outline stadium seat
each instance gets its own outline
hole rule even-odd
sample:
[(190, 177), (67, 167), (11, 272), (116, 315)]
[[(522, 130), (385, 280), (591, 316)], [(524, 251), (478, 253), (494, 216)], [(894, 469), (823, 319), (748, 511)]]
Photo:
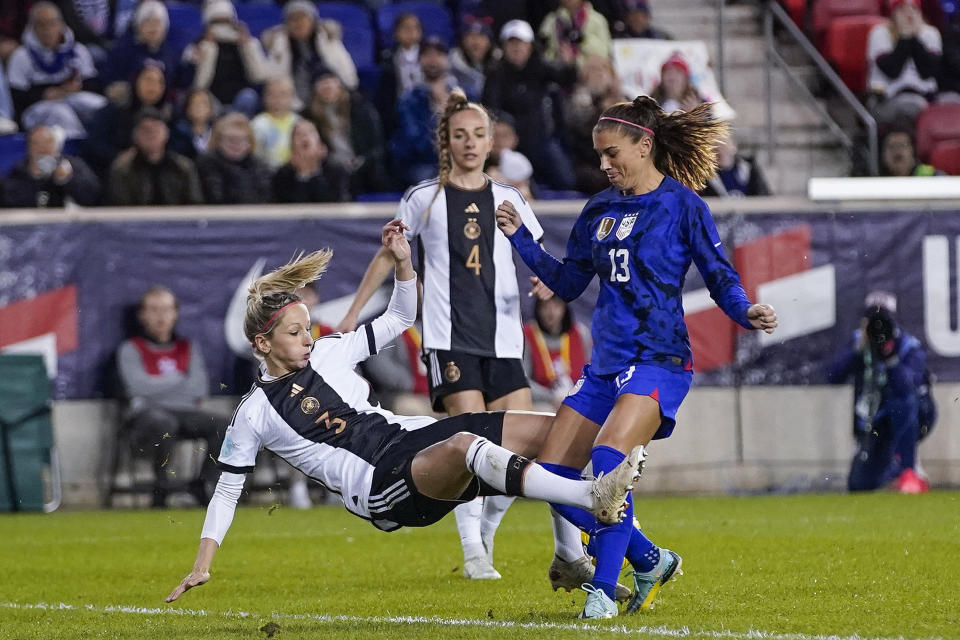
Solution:
[(802, 28), (804, 25), (804, 20), (807, 7), (807, 0), (781, 0), (780, 3), (787, 11), (795, 23)]
[(881, 16), (881, 0), (817, 0), (813, 6), (812, 16), (814, 41), (819, 50), (824, 51), (825, 39), (828, 28), (837, 18), (848, 16)]
[(355, 202), (365, 202), (369, 203), (384, 202), (388, 202), (392, 203), (399, 202), (403, 196), (403, 192), (378, 192), (372, 193), (358, 194), (355, 198)]
[(22, 159), (26, 152), (26, 135), (22, 133), (17, 133), (0, 136), (0, 176), (6, 176), (13, 167), (18, 162)]
[(954, 141), (943, 142), (936, 145), (930, 155), (930, 164), (952, 176), (960, 176), (960, 140)]
[(204, 28), (201, 10), (197, 5), (184, 2), (177, 2), (172, 1), (166, 2), (169, 18), (169, 25), (168, 39), (178, 50), (182, 50), (188, 45), (200, 38), (204, 32)]
[(331, 19), (340, 23), (343, 29), (343, 41), (358, 70), (375, 65), (375, 34), (370, 15), (367, 9), (360, 5), (343, 2), (318, 2), (317, 6), (319, 18)]
[(929, 106), (918, 118), (916, 125), (916, 146), (918, 158), (925, 162), (929, 162), (933, 151), (936, 146), (944, 142), (960, 141), (960, 104), (954, 103), (940, 103)]
[(280, 24), (284, 22), (283, 10), (281, 6), (275, 4), (257, 3), (237, 3), (236, 7), (238, 19), (246, 24), (252, 36), (258, 38), (261, 36), (262, 32), (269, 28)]
[(866, 90), (868, 65), (867, 56), (867, 42), (870, 30), (876, 25), (885, 22), (885, 17), (873, 15), (847, 16), (835, 19), (828, 27), (825, 35), (823, 53), (826, 59), (832, 63), (847, 86), (854, 92), (862, 92)]
[(395, 20), (403, 13), (412, 13), (418, 16), (421, 21), (424, 36), (433, 35), (440, 36), (452, 47), (455, 35), (452, 14), (446, 7), (429, 1), (408, 1), (383, 6), (377, 13), (376, 21), (380, 44), (382, 49), (390, 49), (393, 45), (393, 28)]

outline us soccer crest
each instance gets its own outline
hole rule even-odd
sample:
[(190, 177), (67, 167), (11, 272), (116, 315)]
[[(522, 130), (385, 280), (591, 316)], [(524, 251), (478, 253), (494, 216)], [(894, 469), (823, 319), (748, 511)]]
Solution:
[(616, 221), (616, 219), (612, 217), (604, 217), (600, 222), (597, 230), (596, 237), (597, 240), (603, 240), (609, 235), (613, 228)]
[(625, 216), (622, 220), (616, 232), (616, 238), (622, 241), (628, 236), (629, 236), (635, 224), (639, 211)]
[(444, 376), (447, 381), (453, 383), (457, 382), (461, 376), (461, 372), (459, 368), (453, 361), (447, 363), (446, 368), (445, 366)]

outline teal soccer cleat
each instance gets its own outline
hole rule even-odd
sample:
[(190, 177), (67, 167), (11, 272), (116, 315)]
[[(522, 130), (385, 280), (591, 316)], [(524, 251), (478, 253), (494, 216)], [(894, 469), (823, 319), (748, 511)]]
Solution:
[(633, 613), (639, 610), (648, 610), (652, 608), (655, 599), (662, 585), (675, 576), (683, 574), (681, 568), (682, 559), (677, 553), (661, 547), (660, 552), (660, 559), (656, 567), (648, 572), (632, 572), (635, 584), (634, 592), (625, 610), (629, 613)]

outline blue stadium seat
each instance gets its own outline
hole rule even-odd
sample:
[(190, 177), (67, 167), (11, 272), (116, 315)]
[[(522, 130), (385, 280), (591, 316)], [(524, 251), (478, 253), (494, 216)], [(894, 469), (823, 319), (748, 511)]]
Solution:
[(275, 4), (257, 3), (238, 3), (236, 7), (238, 19), (246, 24), (252, 36), (258, 38), (261, 36), (262, 32), (271, 27), (281, 24), (284, 20), (283, 8)]
[(317, 6), (319, 18), (335, 20), (340, 23), (343, 29), (343, 41), (358, 70), (375, 65), (375, 34), (369, 12), (365, 7), (345, 2), (318, 2)]
[(6, 176), (13, 167), (16, 164), (21, 160), (26, 153), (26, 135), (23, 133), (16, 133), (0, 136), (0, 176)]
[(577, 200), (590, 198), (587, 194), (573, 190), (555, 190), (540, 188), (537, 193), (537, 200)]
[(381, 48), (390, 49), (393, 45), (393, 26), (397, 17), (405, 13), (412, 13), (418, 16), (421, 20), (424, 36), (434, 35), (439, 36), (447, 42), (449, 46), (453, 45), (455, 36), (452, 13), (445, 7), (433, 2), (419, 0), (402, 2), (383, 6), (378, 12), (376, 18)]
[(169, 16), (170, 25), (167, 39), (180, 50), (184, 49), (187, 45), (199, 39), (204, 34), (204, 28), (201, 10), (197, 5), (184, 2), (167, 1), (166, 4)]
[(373, 193), (359, 194), (355, 197), (355, 201), (358, 202), (377, 203), (388, 202), (395, 203), (400, 201), (403, 196), (403, 192), (384, 192), (380, 193)]

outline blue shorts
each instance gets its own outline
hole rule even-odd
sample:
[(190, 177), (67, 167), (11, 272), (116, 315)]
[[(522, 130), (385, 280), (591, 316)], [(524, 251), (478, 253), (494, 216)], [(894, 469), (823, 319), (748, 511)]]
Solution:
[(613, 408), (616, 401), (622, 393), (649, 396), (658, 401), (660, 406), (661, 424), (653, 439), (666, 438), (671, 434), (676, 423), (676, 412), (691, 387), (692, 372), (671, 370), (657, 365), (638, 364), (631, 366), (619, 374), (599, 375), (593, 373), (589, 364), (584, 367), (582, 376), (577, 382), (563, 403), (595, 423), (602, 425)]

